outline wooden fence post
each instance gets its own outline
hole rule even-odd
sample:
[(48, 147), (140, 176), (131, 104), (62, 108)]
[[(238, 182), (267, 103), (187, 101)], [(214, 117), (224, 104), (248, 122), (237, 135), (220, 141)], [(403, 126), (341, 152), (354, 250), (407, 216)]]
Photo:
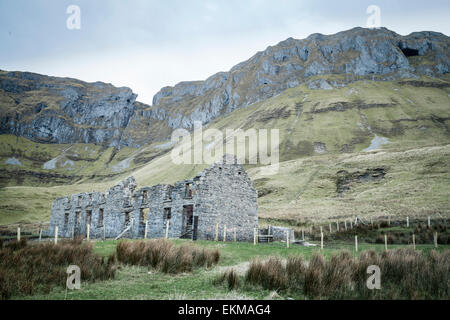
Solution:
[(90, 239), (90, 224), (87, 224), (87, 241), (91, 240)]
[(55, 229), (55, 234), (54, 243), (57, 244), (58, 238), (58, 226), (56, 226)]
[(355, 251), (358, 252), (358, 237), (359, 236), (355, 235)]
[(415, 234), (412, 235), (413, 249), (416, 250), (415, 238)]
[(408, 229), (409, 227), (409, 217), (406, 217), (406, 223)]
[(145, 226), (144, 239), (147, 239), (148, 225), (148, 220), (145, 220)]
[(219, 237), (219, 225), (217, 222), (216, 227), (215, 241), (218, 241)]
[(233, 228), (234, 234), (234, 242), (237, 242), (236, 229), (236, 227)]
[(290, 232), (288, 231), (286, 231), (286, 240), (287, 248), (291, 247), (290, 246)]
[(224, 225), (223, 236), (223, 242), (226, 242), (226, 231), (227, 233), (226, 225)]
[(168, 239), (169, 232), (169, 228), (170, 220), (168, 219), (167, 218), (166, 227), (165, 239)]
[(39, 234), (39, 244), (41, 242), (42, 236), (42, 230), (40, 227)]
[(324, 247), (323, 238), (324, 240), (324, 235), (322, 231), (321, 233), (321, 249), (322, 251)]
[(21, 230), (19, 226), (17, 229), (17, 241), (20, 241), (21, 237)]
[(387, 234), (384, 235), (385, 248), (386, 252), (388, 250), (387, 247)]

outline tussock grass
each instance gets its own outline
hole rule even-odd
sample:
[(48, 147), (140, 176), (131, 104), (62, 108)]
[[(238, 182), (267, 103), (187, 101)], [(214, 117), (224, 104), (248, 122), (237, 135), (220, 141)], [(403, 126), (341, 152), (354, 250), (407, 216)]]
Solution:
[(233, 290), (237, 289), (240, 285), (240, 278), (239, 276), (234, 269), (229, 269), (224, 272), (216, 277), (213, 281), (214, 286), (215, 285), (220, 285), (226, 283), (227, 286), (229, 290)]
[(261, 284), (264, 289), (277, 290), (286, 288), (288, 284), (286, 275), (285, 268), (282, 261), (279, 257), (270, 257), (268, 261), (264, 262), (257, 260), (252, 261), (246, 274), (245, 278), (247, 283), (254, 284)]
[[(314, 253), (307, 264), (301, 256), (292, 256), (285, 261), (278, 257), (271, 257), (266, 260), (253, 260), (244, 277), (244, 283), (251, 288), (260, 287), (266, 290), (274, 290), (297, 296), (302, 296), (313, 299), (450, 299), (450, 292), (448, 284), (450, 279), (450, 249), (440, 252), (432, 251), (428, 254), (410, 249), (394, 249), (379, 254), (373, 250), (363, 251), (358, 258), (353, 258), (349, 252), (345, 250), (326, 259), (321, 253)], [(372, 265), (379, 266), (381, 271), (381, 289), (371, 290), (367, 288), (366, 282), (368, 278), (367, 268)], [(236, 289), (240, 285), (240, 280), (235, 280), (233, 271), (227, 271), (216, 279), (216, 284), (227, 282), (235, 284), (233, 286), (227, 285), (231, 289)]]
[(56, 245), (52, 243), (29, 245), (24, 238), (20, 242), (14, 240), (3, 244), (0, 248), (0, 299), (8, 299), (16, 295), (31, 295), (37, 292), (49, 293), (52, 287), (57, 286), (64, 286), (67, 278), (66, 269), (69, 265), (77, 265), (81, 271), (81, 280), (90, 281), (104, 280), (114, 278), (115, 274), (115, 255), (108, 258), (100, 258), (93, 253), (92, 245), (88, 243), (81, 244), (81, 239), (69, 241), (62, 241)]
[(220, 259), (220, 253), (217, 249), (213, 250), (195, 247), (190, 245), (175, 246), (170, 242), (160, 239), (156, 240), (144, 241), (133, 241), (135, 242), (123, 241), (119, 242), (116, 249), (117, 257), (118, 261), (127, 264), (132, 265), (147, 266), (165, 273), (169, 273), (173, 274), (185, 272), (191, 272), (194, 268), (203, 267), (208, 268), (218, 263)]

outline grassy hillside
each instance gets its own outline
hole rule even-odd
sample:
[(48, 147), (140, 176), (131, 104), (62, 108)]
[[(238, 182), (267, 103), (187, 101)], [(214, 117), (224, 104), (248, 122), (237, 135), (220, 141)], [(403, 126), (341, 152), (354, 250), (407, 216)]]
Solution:
[[(444, 79), (421, 78), (398, 81), (358, 81), (341, 88), (329, 90), (311, 90), (305, 85), (290, 89), (267, 100), (236, 111), (209, 124), (207, 128), (232, 129), (268, 128), (280, 130), (280, 171), (274, 176), (262, 176), (258, 166), (246, 165), (259, 193), (259, 215), (265, 219), (294, 220), (295, 222), (332, 219), (336, 217), (396, 215), (449, 215), (450, 166), (450, 138), (449, 126), (450, 116), (450, 82), (448, 77)], [(137, 149), (128, 148), (116, 149), (84, 144), (60, 145), (41, 144), (8, 135), (0, 135), (0, 168), (2, 188), (0, 192), (0, 224), (22, 223), (48, 221), (52, 199), (78, 191), (103, 190), (124, 176), (133, 174), (141, 186), (173, 182), (193, 176), (208, 165), (174, 165), (170, 157), (170, 144), (162, 142)], [(321, 77), (331, 83), (342, 75)], [(19, 165), (10, 159), (20, 161)]]
[[(259, 213), (261, 218), (287, 220), (296, 223), (341, 219), (350, 219), (356, 216), (363, 218), (388, 216), (418, 216), (448, 217), (450, 213), (449, 205), (450, 193), (450, 145), (405, 150), (375, 151), (359, 154), (355, 153), (337, 156), (316, 156), (304, 159), (288, 161), (282, 163), (278, 174), (269, 178), (260, 175), (258, 168), (250, 169), (250, 175), (254, 180), (256, 187), (267, 194), (259, 198)], [(370, 171), (381, 168), (385, 174), (383, 179)], [(348, 191), (339, 192), (341, 185), (348, 182)]]

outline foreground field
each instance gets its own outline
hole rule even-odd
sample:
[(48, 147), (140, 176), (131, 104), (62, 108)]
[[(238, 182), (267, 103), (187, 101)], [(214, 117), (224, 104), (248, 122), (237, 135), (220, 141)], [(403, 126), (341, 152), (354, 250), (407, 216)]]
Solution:
[[(82, 283), (80, 290), (68, 291), (60, 287), (56, 287), (48, 294), (38, 294), (31, 296), (14, 297), (14, 299), (272, 299), (301, 298), (301, 296), (292, 296), (285, 292), (279, 292), (251, 287), (244, 287), (236, 291), (230, 291), (226, 286), (214, 285), (214, 280), (223, 272), (232, 267), (240, 275), (244, 274), (253, 259), (258, 258), (266, 258), (270, 256), (278, 256), (284, 258), (291, 256), (301, 256), (308, 261), (313, 254), (321, 251), (326, 257), (339, 253), (343, 249), (347, 249), (354, 258), (363, 250), (373, 249), (381, 253), (384, 249), (384, 245), (372, 244), (360, 244), (358, 254), (354, 249), (353, 243), (337, 243), (331, 246), (326, 246), (323, 251), (318, 247), (308, 247), (293, 245), (288, 249), (284, 243), (277, 242), (266, 244), (259, 244), (255, 246), (251, 243), (245, 243), (198, 241), (194, 245), (201, 247), (220, 250), (221, 259), (218, 265), (209, 269), (196, 269), (191, 273), (183, 273), (175, 275), (171, 275), (151, 270), (146, 267), (120, 265), (114, 279), (91, 283)], [(107, 257), (114, 253), (118, 242), (111, 240), (94, 242), (94, 251), (98, 256)], [(418, 245), (417, 249), (428, 253), (433, 249), (433, 245)], [(169, 240), (176, 245), (191, 244), (189, 240)], [(448, 245), (439, 245), (437, 250), (441, 252), (450, 248)], [(388, 249), (411, 247), (403, 245), (390, 245)]]

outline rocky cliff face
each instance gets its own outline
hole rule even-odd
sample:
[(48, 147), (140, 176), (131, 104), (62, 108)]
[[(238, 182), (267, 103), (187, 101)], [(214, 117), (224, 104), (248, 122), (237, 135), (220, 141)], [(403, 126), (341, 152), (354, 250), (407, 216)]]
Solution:
[[(288, 39), (255, 55), (248, 60), (236, 65), (228, 72), (220, 72), (203, 81), (182, 82), (173, 87), (162, 88), (153, 98), (153, 107), (135, 101), (137, 96), (128, 88), (117, 88), (109, 84), (99, 83), (87, 83), (73, 79), (50, 77), (30, 73), (10, 72), (0, 72), (0, 133), (10, 133), (28, 138), (35, 141), (51, 143), (93, 143), (108, 146), (124, 146), (139, 147), (147, 143), (166, 139), (172, 130), (178, 128), (192, 128), (194, 121), (200, 121), (205, 124), (218, 117), (276, 95), (285, 90), (306, 82), (310, 89), (326, 90), (344, 86), (351, 82), (362, 79), (379, 80), (395, 80), (401, 78), (415, 78), (421, 75), (437, 77), (450, 72), (449, 37), (435, 32), (416, 32), (404, 37), (384, 28), (375, 30), (360, 28), (355, 28), (332, 35), (314, 34), (303, 40)], [(323, 77), (330, 74), (342, 76), (328, 83)]]
[(10, 133), (28, 138), (34, 141), (52, 143), (92, 143), (110, 146), (118, 146), (121, 140), (121, 136), (136, 108), (135, 101), (137, 96), (128, 88), (117, 88), (112, 85), (98, 82), (89, 84), (74, 79), (51, 77), (25, 72), (0, 72), (1, 105), (0, 112), (1, 133)]
[[(306, 81), (311, 89), (331, 89), (335, 86), (343, 86), (352, 81), (364, 78), (376, 80), (392, 80), (400, 78), (414, 78), (418, 75), (439, 76), (450, 72), (449, 37), (435, 32), (416, 32), (404, 37), (384, 28), (375, 30), (360, 28), (350, 30), (331, 35), (314, 34), (303, 40), (290, 38), (255, 55), (250, 59), (235, 66), (228, 72), (217, 73), (204, 81), (182, 82), (173, 87), (165, 87), (154, 96), (153, 104), (156, 109), (165, 114), (169, 126), (173, 128), (191, 128), (194, 121), (208, 122), (218, 116), (271, 97), (289, 88), (295, 87)], [(315, 80), (314, 76), (337, 74), (344, 75), (342, 81), (329, 84), (323, 80)]]

